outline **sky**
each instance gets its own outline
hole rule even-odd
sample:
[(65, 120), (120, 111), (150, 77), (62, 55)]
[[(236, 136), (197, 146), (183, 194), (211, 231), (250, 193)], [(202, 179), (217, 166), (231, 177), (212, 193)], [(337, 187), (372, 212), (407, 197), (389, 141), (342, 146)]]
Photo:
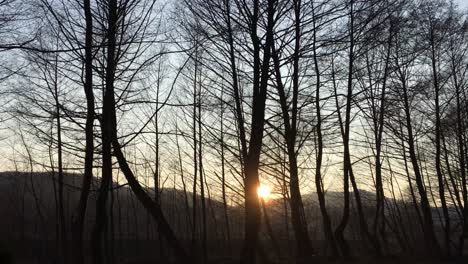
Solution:
[(464, 9), (468, 9), (468, 0), (455, 0), (455, 2), (457, 2), (459, 6), (463, 8)]
[[(13, 138), (5, 139), (8, 134), (8, 130), (3, 127), (0, 127), (0, 171), (9, 170), (14, 170), (13, 163), (9, 159), (13, 157), (20, 158), (17, 156), (21, 156), (22, 150), (21, 146), (16, 146), (18, 145), (14, 143), (17, 138)], [(460, 7), (468, 12), (468, 0), (454, 0)], [(12, 155), (5, 155), (5, 153), (9, 153)], [(0, 116), (0, 122), (2, 121)]]

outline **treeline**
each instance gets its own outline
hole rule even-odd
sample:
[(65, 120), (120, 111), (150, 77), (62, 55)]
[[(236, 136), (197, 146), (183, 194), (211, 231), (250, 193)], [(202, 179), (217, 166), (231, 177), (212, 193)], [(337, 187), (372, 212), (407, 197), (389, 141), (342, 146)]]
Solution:
[[(182, 263), (207, 263), (215, 256), (209, 245), (214, 239), (211, 224), (215, 218), (224, 228), (217, 236), (229, 243), (235, 235), (229, 207), (243, 206), (241, 249), (226, 253), (227, 257), (240, 258), (241, 263), (272, 260), (272, 253), (264, 249), (264, 240), (275, 241), (275, 231), (268, 216), (272, 207), (257, 195), (259, 184), (273, 187), (275, 198), (283, 199), (283, 224), (291, 228), (292, 252), (288, 258), (310, 262), (316, 254), (336, 257), (410, 255), (422, 244), (427, 257), (453, 257), (467, 254), (468, 220), (467, 164), (468, 156), (468, 74), (468, 14), (451, 1), (433, 0), (288, 0), (190, 0), (177, 1), (137, 0), (5, 0), (0, 2), (1, 72), (2, 128), (5, 169), (30, 172), (45, 171), (52, 173), (55, 200), (57, 260), (61, 263), (113, 263), (104, 249), (115, 222), (113, 193), (119, 176), (157, 226), (157, 234), (172, 251), (172, 256)], [(169, 186), (183, 191), (184, 216), (190, 226), (183, 236), (168, 219), (160, 192)], [(310, 207), (302, 197), (309, 192), (316, 194), (321, 222), (321, 235), (310, 231)], [(74, 184), (80, 197), (73, 204), (66, 203), (67, 171), (82, 174), (81, 182)], [(223, 205), (220, 216), (210, 212), (214, 199)], [(326, 193), (342, 191), (339, 207)], [(321, 250), (313, 243), (318, 240), (326, 240), (326, 250)], [(94, 211), (92, 221), (86, 221), (91, 207)], [(41, 211), (41, 202), (36, 198), (36, 210)], [(356, 240), (364, 250), (356, 252)], [(368, 200), (368, 191), (376, 194)]]

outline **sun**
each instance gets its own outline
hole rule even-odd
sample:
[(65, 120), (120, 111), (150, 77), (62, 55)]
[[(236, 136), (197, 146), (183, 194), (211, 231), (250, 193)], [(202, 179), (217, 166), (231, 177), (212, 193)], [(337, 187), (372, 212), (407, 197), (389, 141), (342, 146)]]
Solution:
[(257, 190), (258, 197), (265, 200), (269, 199), (271, 195), (270, 188), (269, 186), (264, 185), (260, 185)]

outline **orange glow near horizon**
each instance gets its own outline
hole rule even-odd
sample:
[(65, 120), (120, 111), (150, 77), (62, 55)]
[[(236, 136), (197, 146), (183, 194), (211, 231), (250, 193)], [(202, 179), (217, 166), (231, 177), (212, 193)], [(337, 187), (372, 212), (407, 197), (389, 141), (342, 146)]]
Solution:
[(267, 200), (270, 198), (271, 194), (271, 190), (269, 186), (264, 185), (260, 185), (257, 190), (258, 197), (262, 199)]

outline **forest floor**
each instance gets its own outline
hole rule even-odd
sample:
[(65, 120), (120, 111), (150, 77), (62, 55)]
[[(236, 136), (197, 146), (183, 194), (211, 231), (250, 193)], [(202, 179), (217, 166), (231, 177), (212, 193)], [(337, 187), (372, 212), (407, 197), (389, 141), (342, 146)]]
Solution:
[[(468, 257), (459, 258), (443, 259), (437, 259), (426, 257), (382, 257), (384, 258), (366, 257), (356, 258), (348, 260), (341, 260), (331, 259), (322, 257), (318, 257), (308, 263), (333, 264), (344, 264), (346, 263), (353, 264), (353, 263), (358, 264), (416, 264), (468, 264)], [(286, 261), (284, 262), (277, 262), (283, 264), (294, 262)]]
[[(468, 258), (463, 259), (441, 260), (426, 259), (402, 258), (394, 259), (357, 259), (344, 261), (342, 260), (335, 260), (319, 259), (306, 264), (372, 264), (468, 264)], [(123, 262), (117, 262), (123, 264), (156, 264), (154, 263), (163, 264), (174, 264), (173, 262), (149, 261), (131, 261), (129, 262), (125, 261)], [(237, 260), (226, 260), (210, 261), (206, 264), (237, 264), (240, 262)], [(39, 262), (35, 261), (13, 261), (15, 262), (4, 263), (0, 263), (1, 264), (35, 264)], [(296, 261), (283, 261), (279, 262), (271, 262), (267, 264), (296, 264)], [(259, 264), (263, 264), (261, 261)]]
[[(257, 263), (260, 264), (468, 264), (468, 256), (460, 258), (440, 259), (436, 259), (422, 256), (418, 257), (399, 256), (378, 258), (374, 257), (356, 257), (350, 260), (334, 259), (327, 257), (317, 256), (310, 259), (312, 260), (301, 262), (290, 258), (278, 259), (272, 258), (268, 261), (259, 259)], [(150, 257), (139, 257), (135, 258), (125, 258), (115, 259), (113, 264), (164, 264), (177, 264), (172, 257), (171, 260), (167, 259)], [(56, 262), (44, 259), (41, 260), (17, 256), (12, 258), (0, 258), (0, 264), (59, 264)], [(240, 263), (240, 259), (237, 257), (220, 257), (212, 258), (204, 264), (236, 264)]]

